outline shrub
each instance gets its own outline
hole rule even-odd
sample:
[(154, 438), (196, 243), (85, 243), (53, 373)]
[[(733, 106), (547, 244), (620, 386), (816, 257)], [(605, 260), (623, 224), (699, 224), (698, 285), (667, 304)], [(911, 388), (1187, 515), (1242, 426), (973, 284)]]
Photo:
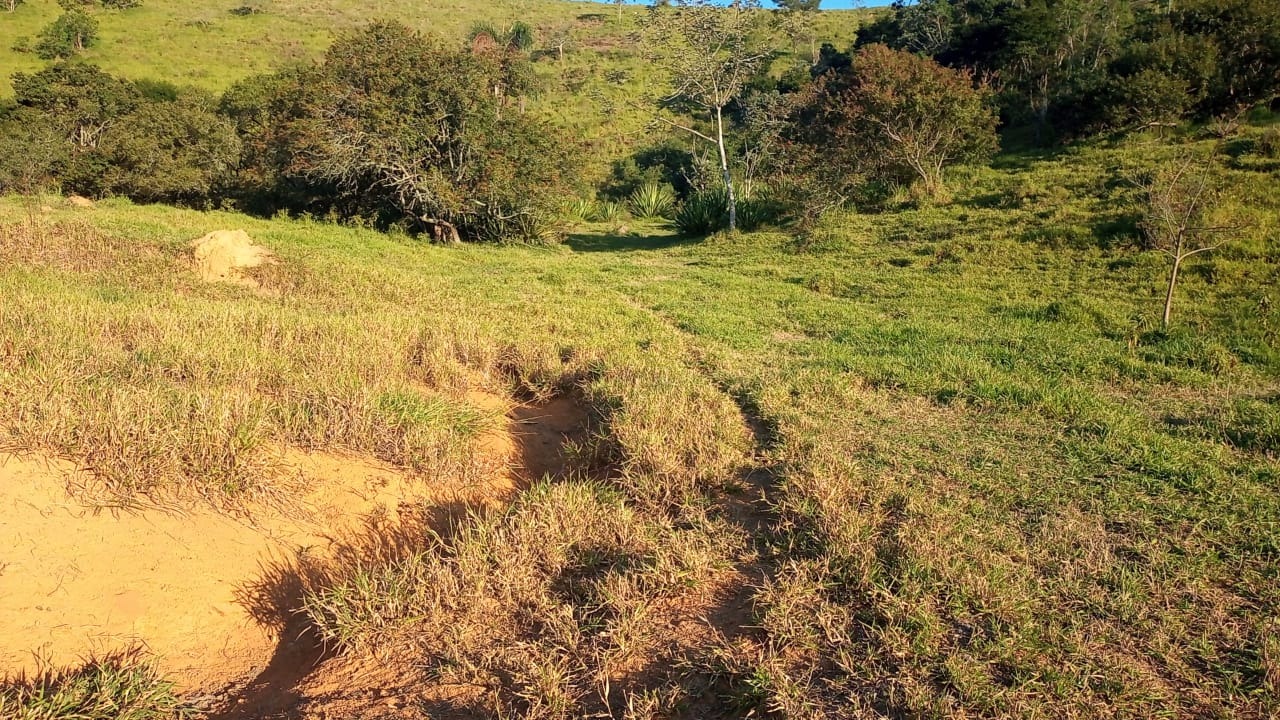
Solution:
[(35, 49), (37, 55), (43, 59), (51, 60), (71, 57), (78, 54), (91, 45), (97, 38), (98, 24), (95, 19), (80, 9), (70, 9), (41, 31)]
[(125, 117), (105, 134), (97, 150), (108, 165), (102, 176), (103, 190), (147, 202), (194, 202), (210, 196), (234, 166), (239, 156), (239, 141), (231, 123), (214, 112), (212, 99), (197, 93), (187, 93), (174, 101), (145, 102)]
[(1263, 132), (1259, 138), (1255, 146), (1255, 150), (1257, 154), (1263, 157), (1274, 159), (1280, 158), (1280, 126), (1272, 126)]
[(267, 192), (291, 203), (296, 211), (338, 211), (340, 215), (379, 218), (379, 225), (408, 221), (443, 241), (494, 238), (494, 233), (513, 228), (525, 236), (559, 201), (558, 193), (569, 183), (569, 157), (548, 127), (530, 115), (503, 112), (492, 88), (508, 84), (507, 69), (495, 55), (452, 48), (395, 23), (378, 23), (337, 40), (317, 67), (287, 71), (236, 96), (237, 124), (251, 129), (248, 177), (268, 185)]
[(618, 203), (610, 201), (606, 201), (597, 204), (595, 218), (596, 221), (603, 222), (614, 222), (623, 218), (624, 212), (624, 208)]
[(723, 188), (695, 192), (685, 199), (676, 210), (672, 219), (674, 225), (681, 234), (692, 236), (705, 236), (727, 226), (728, 222), (727, 209), (727, 196)]
[(567, 207), (567, 211), (570, 217), (585, 222), (591, 222), (595, 220), (598, 215), (598, 207), (597, 203), (594, 199), (586, 198), (579, 198), (571, 201)]
[(996, 114), (990, 104), (991, 94), (986, 85), (976, 84), (972, 73), (943, 67), (931, 59), (876, 44), (860, 49), (850, 69), (829, 73), (809, 96), (798, 103), (790, 133), (811, 156), (806, 166), (839, 187), (850, 184), (849, 178), (868, 176), (887, 181), (916, 178), (931, 196), (942, 194), (942, 170), (949, 165), (988, 158), (997, 148)]
[(633, 192), (630, 197), (628, 203), (633, 216), (640, 218), (664, 218), (669, 217), (676, 203), (676, 196), (671, 186), (657, 183), (647, 183)]

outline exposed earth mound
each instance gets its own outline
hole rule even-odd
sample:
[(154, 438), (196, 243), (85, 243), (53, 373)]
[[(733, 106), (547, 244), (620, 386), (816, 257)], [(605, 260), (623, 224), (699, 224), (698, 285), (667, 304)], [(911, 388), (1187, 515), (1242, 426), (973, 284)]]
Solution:
[(272, 261), (274, 256), (268, 249), (254, 243), (244, 230), (219, 230), (210, 233), (192, 243), (193, 257), (198, 275), (206, 282), (222, 282), (252, 286), (257, 285), (256, 281), (244, 274), (242, 270), (258, 267)]

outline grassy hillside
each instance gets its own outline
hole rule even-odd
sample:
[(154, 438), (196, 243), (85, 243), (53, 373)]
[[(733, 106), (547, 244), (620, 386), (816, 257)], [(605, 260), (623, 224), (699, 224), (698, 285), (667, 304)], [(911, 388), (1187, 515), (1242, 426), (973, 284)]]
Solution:
[[(535, 67), (543, 89), (528, 102), (529, 111), (546, 116), (587, 148), (585, 173), (599, 179), (609, 162), (642, 141), (648, 116), (629, 101), (650, 74), (630, 36), (647, 9), (625, 5), (620, 21), (615, 6), (562, 0), (446, 0), (378, 2), (375, 8), (347, 0), (221, 0), (193, 3), (176, 0), (149, 0), (140, 7), (122, 11), (96, 9), (101, 38), (80, 58), (127, 79), (158, 79), (219, 93), (241, 78), (320, 57), (336, 34), (382, 19), (394, 19), (447, 40), (462, 43), (471, 27), (482, 21), (502, 26), (520, 19), (534, 27), (537, 35)], [(31, 47), (38, 32), (61, 13), (55, 0), (28, 0), (12, 14), (0, 12), (0, 98), (12, 95), (11, 74), (36, 71), (46, 64), (32, 52), (15, 50), (15, 46)], [(821, 14), (815, 37), (845, 48), (851, 41), (866, 11), (832, 11)], [(572, 38), (562, 62), (546, 41), (559, 29), (566, 29)], [(251, 7), (255, 12), (242, 15), (232, 11)]]
[[(95, 468), (110, 489), (214, 493), (257, 489), (259, 450), (277, 443), (362, 449), (430, 475), (445, 470), (467, 420), (447, 410), (471, 377), (490, 377), (518, 396), (580, 393), (602, 422), (600, 438), (582, 454), (607, 461), (612, 473), (532, 489), (514, 507), (404, 561), (332, 579), (309, 616), (321, 631), (352, 646), (407, 644), (431, 662), (439, 682), (478, 683), (493, 690), (453, 710), (558, 717), (629, 707), (685, 716), (844, 716), (1265, 717), (1280, 701), (1280, 645), (1277, 640), (1280, 491), (1280, 180), (1273, 161), (1242, 150), (1230, 158), (1228, 207), (1245, 222), (1233, 242), (1188, 266), (1169, 333), (1157, 329), (1165, 268), (1160, 256), (1136, 247), (1134, 191), (1125, 173), (1173, 150), (1139, 137), (959, 171), (953, 203), (834, 217), (809, 234), (763, 233), (686, 242), (657, 227), (583, 226), (560, 248), (432, 247), (401, 237), (318, 223), (105, 202), (90, 210), (29, 208), (6, 199), (0, 236), (0, 366), (5, 444), (69, 457)], [(185, 242), (214, 228), (243, 227), (281, 258), (258, 290), (198, 284), (184, 267)], [(360, 596), (372, 573), (408, 594)]]

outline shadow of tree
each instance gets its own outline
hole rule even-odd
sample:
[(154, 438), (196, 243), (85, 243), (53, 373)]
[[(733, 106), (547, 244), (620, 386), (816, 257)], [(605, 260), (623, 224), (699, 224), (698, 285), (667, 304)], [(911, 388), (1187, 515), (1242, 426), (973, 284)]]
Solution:
[(576, 252), (609, 252), (657, 250), (696, 244), (700, 239), (671, 234), (641, 234), (637, 235), (605, 233), (572, 233), (566, 239), (565, 244)]

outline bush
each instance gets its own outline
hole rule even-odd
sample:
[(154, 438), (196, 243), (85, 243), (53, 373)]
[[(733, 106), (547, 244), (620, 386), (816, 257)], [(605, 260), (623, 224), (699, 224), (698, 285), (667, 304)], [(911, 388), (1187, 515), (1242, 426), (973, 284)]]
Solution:
[(670, 216), (675, 206), (676, 200), (675, 192), (669, 185), (654, 183), (648, 183), (633, 192), (628, 201), (632, 215), (638, 218), (666, 218)]
[(195, 202), (213, 195), (217, 185), (227, 177), (238, 160), (240, 143), (231, 123), (214, 112), (212, 99), (197, 93), (186, 93), (176, 100), (145, 102), (105, 133), (96, 152), (102, 155), (107, 166), (102, 178), (103, 192), (122, 195), (144, 202)]
[(931, 197), (942, 194), (942, 168), (952, 164), (986, 159), (999, 147), (995, 131), (997, 120), (988, 87), (976, 83), (972, 73), (941, 66), (930, 58), (873, 44), (858, 51), (850, 70), (828, 73), (814, 91), (800, 101), (792, 118), (790, 134), (808, 160), (801, 164), (839, 188), (850, 184), (850, 178), (867, 177), (890, 182), (916, 178)]
[(692, 190), (689, 179), (697, 175), (695, 158), (687, 149), (674, 143), (664, 143), (641, 149), (628, 157), (613, 162), (610, 176), (602, 190), (602, 195), (609, 199), (619, 201), (628, 199), (637, 191), (649, 184), (665, 184), (672, 188), (677, 198), (684, 199)]
[(595, 220), (601, 222), (614, 222), (623, 218), (624, 214), (624, 208), (618, 203), (610, 201), (601, 202), (596, 205)]
[(41, 31), (35, 49), (37, 56), (49, 60), (72, 57), (93, 44), (97, 37), (98, 24), (95, 19), (80, 9), (70, 9)]
[(689, 236), (705, 236), (728, 226), (727, 197), (725, 189), (719, 188), (693, 193), (678, 206), (671, 220), (680, 233)]
[(1255, 150), (1257, 154), (1263, 157), (1273, 159), (1280, 159), (1280, 126), (1272, 126), (1263, 132), (1259, 138), (1255, 146)]
[(571, 218), (585, 222), (591, 222), (595, 220), (598, 214), (598, 207), (595, 200), (588, 198), (579, 198), (571, 201), (567, 207), (567, 213)]
[(515, 231), (521, 239), (546, 238), (545, 221), (570, 182), (569, 156), (548, 127), (531, 115), (503, 112), (493, 87), (506, 85), (506, 71), (498, 56), (449, 47), (396, 23), (379, 23), (336, 40), (320, 64), (240, 86), (223, 105), (233, 110), (236, 125), (246, 130), (248, 149), (242, 171), (248, 195), (266, 194), (288, 204), (291, 210), (375, 218), (379, 226), (407, 222), (443, 241), (495, 238), (495, 233)]
[[(723, 188), (715, 188), (694, 193), (677, 207), (671, 219), (673, 224), (681, 234), (692, 236), (704, 236), (728, 228), (727, 194)], [(764, 196), (760, 196), (748, 199), (737, 199), (738, 228), (748, 232), (780, 221), (784, 214), (783, 204)]]

